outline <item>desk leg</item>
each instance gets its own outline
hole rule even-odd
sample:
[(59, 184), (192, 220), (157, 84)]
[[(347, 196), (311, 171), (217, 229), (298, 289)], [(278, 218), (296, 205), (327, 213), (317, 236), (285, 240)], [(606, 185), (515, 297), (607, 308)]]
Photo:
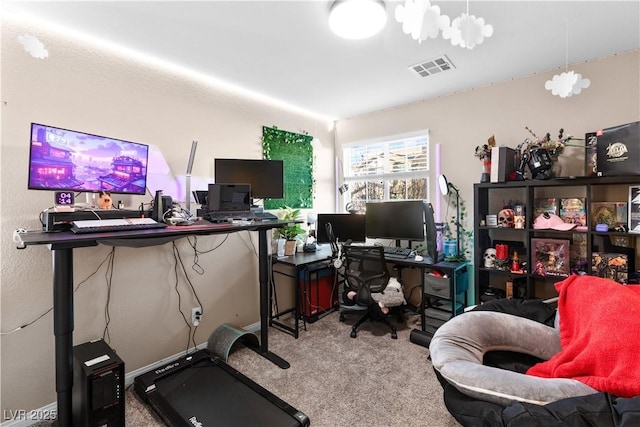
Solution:
[(73, 258), (72, 249), (56, 249), (52, 250), (53, 262), (53, 305), (55, 348), (56, 387), (57, 397), (57, 426), (72, 426), (72, 397), (73, 375), (73, 340), (74, 318), (73, 295)]
[(268, 264), (269, 262), (267, 239), (267, 230), (259, 230), (259, 271), (260, 293), (260, 323), (261, 327), (260, 354), (283, 369), (289, 368), (290, 364), (285, 360), (268, 350), (268, 326), (270, 298), (270, 293), (268, 276), (269, 268)]

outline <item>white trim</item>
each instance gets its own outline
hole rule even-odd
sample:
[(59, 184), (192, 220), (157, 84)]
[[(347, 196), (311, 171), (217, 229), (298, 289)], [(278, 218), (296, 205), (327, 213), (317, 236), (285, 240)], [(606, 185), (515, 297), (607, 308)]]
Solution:
[(343, 150), (352, 146), (372, 144), (375, 143), (381, 143), (394, 142), (398, 140), (413, 138), (426, 135), (428, 138), (429, 134), (429, 128), (400, 134), (389, 135), (370, 139), (351, 142), (342, 144), (341, 149)]

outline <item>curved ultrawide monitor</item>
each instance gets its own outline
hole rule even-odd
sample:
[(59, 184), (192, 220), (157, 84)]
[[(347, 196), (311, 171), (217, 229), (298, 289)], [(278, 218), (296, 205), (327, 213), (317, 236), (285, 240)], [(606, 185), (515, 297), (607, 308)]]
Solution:
[(40, 124), (31, 123), (28, 188), (38, 190), (61, 190), (79, 192), (93, 192), (106, 191), (114, 193), (144, 195), (146, 190), (148, 151), (148, 145)]

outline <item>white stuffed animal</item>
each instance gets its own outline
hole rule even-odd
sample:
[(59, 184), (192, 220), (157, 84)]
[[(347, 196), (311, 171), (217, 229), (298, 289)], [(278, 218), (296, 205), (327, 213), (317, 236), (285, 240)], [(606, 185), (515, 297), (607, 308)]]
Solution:
[(391, 277), (384, 291), (380, 293), (372, 293), (371, 298), (378, 303), (383, 313), (387, 313), (389, 310), (388, 308), (406, 304), (401, 283), (395, 277)]

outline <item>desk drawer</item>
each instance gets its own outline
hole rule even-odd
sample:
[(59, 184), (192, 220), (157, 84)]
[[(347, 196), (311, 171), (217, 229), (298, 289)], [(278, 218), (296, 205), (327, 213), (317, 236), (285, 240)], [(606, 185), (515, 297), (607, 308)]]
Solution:
[(425, 285), (424, 292), (428, 294), (433, 295), (439, 296), (445, 298), (450, 298), (451, 294), (452, 278), (443, 278), (434, 276), (429, 274), (425, 274)]

